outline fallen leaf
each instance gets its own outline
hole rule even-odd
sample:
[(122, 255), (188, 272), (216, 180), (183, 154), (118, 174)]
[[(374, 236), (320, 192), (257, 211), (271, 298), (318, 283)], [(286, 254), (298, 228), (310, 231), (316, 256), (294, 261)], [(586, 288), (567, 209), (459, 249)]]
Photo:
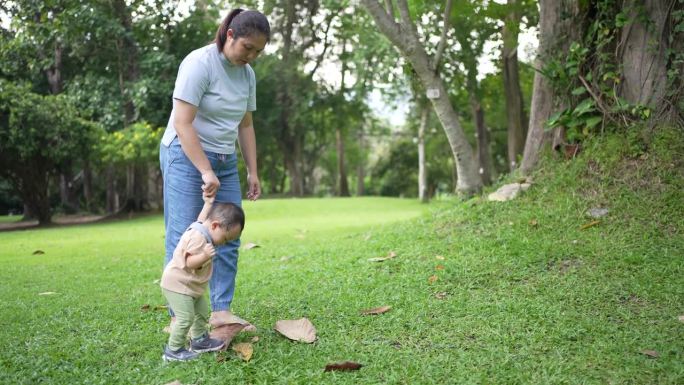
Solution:
[(580, 230), (584, 230), (588, 228), (592, 227), (599, 224), (602, 221), (596, 220), (585, 224), (581, 226), (580, 225)]
[(438, 276), (437, 275), (433, 275), (428, 278), (428, 282), (431, 284), (435, 283), (438, 279)]
[(440, 255), (437, 255), (435, 258), (438, 260), (445, 260), (445, 257)]
[(297, 320), (280, 320), (276, 322), (274, 329), (281, 334), (290, 340), (308, 343), (313, 343), (316, 339), (316, 330), (313, 324), (306, 318), (302, 318)]
[(447, 297), (448, 293), (446, 292), (439, 292), (434, 294), (437, 299), (443, 299)]
[(679, 321), (684, 323), (684, 315), (680, 315), (678, 318)]
[(442, 265), (437, 265), (435, 268), (435, 270), (443, 270), (446, 268)]
[(363, 315), (377, 315), (382, 314), (390, 310), (391, 310), (391, 306), (382, 306), (380, 307), (374, 308), (361, 311), (362, 316)]
[(242, 360), (246, 362), (250, 361), (251, 358), (253, 354), (253, 347), (251, 343), (239, 343), (232, 346), (233, 351), (235, 351)]
[(218, 363), (222, 363), (226, 361), (227, 357), (226, 353), (223, 351), (218, 351), (215, 356), (216, 358), (216, 362)]
[(40, 255), (45, 254), (45, 252), (41, 250), (36, 250), (31, 254), (34, 255)]
[(38, 295), (45, 296), (49, 295), (53, 295), (58, 294), (57, 292), (53, 292), (49, 291), (51, 292), (46, 292), (38, 293)]
[(280, 259), (280, 261), (286, 261), (292, 258), (292, 256), (282, 256)]
[(164, 310), (168, 309), (168, 306), (164, 305), (159, 305), (155, 306), (154, 310), (157, 311)]
[(252, 343), (255, 343), (259, 341), (260, 340), (259, 336), (253, 336), (251, 340)]
[(160, 283), (160, 279), (156, 279), (154, 282), (153, 280), (153, 284), (159, 284)]
[(373, 258), (368, 259), (368, 261), (375, 262), (380, 262), (391, 259), (396, 257), (397, 255), (394, 251), (390, 251), (387, 256), (383, 257), (379, 257)]
[(642, 350), (641, 353), (651, 358), (657, 358), (659, 357), (659, 353), (657, 351), (653, 350)]
[(372, 235), (371, 233), (367, 233), (364, 237), (364, 241), (369, 241), (371, 239)]
[(166, 385), (182, 385), (182, 384), (179, 380), (175, 380), (175, 381), (165, 384)]
[(245, 250), (249, 250), (254, 248), (261, 247), (258, 244), (249, 242), (251, 243), (248, 243), (243, 246), (244, 251)]
[(346, 362), (329, 364), (326, 365), (324, 370), (325, 372), (334, 371), (350, 371), (359, 370), (363, 365), (358, 363), (349, 361), (344, 361)]
[(141, 306), (140, 310), (142, 311), (146, 311), (150, 310), (151, 306), (149, 304), (145, 304)]
[(216, 327), (210, 332), (210, 337), (213, 338), (223, 340), (226, 344), (227, 347), (233, 338), (239, 333), (241, 332), (245, 325), (238, 323), (234, 323), (230, 324), (227, 324)]
[(529, 221), (529, 225), (534, 227), (538, 226), (538, 221), (535, 219), (533, 219)]
[(295, 233), (294, 238), (302, 240), (303, 239), (305, 239), (305, 234), (301, 234), (300, 232), (300, 234), (296, 234)]

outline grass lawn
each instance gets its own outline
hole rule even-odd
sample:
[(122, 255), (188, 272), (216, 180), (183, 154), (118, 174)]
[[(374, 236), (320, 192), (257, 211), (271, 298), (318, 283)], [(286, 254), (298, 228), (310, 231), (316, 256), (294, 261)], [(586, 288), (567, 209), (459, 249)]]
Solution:
[[(452, 384), (684, 384), (684, 323), (677, 318), (684, 313), (684, 162), (681, 133), (668, 131), (645, 144), (634, 138), (606, 138), (587, 144), (588, 149), (573, 161), (551, 161), (534, 176), (534, 187), (513, 202), (488, 202), (480, 196), (462, 203), (452, 199), (421, 206), (414, 201), (382, 198), (275, 200), (246, 204), (248, 223), (242, 242), (257, 242), (261, 247), (241, 252), (234, 311), (260, 327), (251, 362), (241, 362), (231, 350), (222, 363), (209, 353), (196, 362), (164, 364), (159, 357), (167, 336), (160, 331), (168, 321), (163, 311), (141, 311), (141, 306), (163, 304), (157, 281), (161, 271), (162, 222), (159, 216), (128, 221), (0, 234), (0, 314), (0, 337), (5, 343), (0, 351), (0, 383), (165, 384), (177, 379), (184, 384)], [(318, 329), (318, 340), (312, 345), (289, 342), (271, 329), (277, 320), (308, 317)], [(359, 371), (323, 373), (326, 363), (352, 360), (365, 365)], [(588, 228), (587, 209), (606, 206), (610, 213)], [(361, 317), (359, 310), (385, 305), (393, 306), (389, 313)], [(394, 250), (398, 257), (378, 264), (367, 259), (384, 256)], [(241, 334), (233, 342), (249, 342), (253, 335)], [(658, 357), (652, 358), (643, 351), (654, 351)]]

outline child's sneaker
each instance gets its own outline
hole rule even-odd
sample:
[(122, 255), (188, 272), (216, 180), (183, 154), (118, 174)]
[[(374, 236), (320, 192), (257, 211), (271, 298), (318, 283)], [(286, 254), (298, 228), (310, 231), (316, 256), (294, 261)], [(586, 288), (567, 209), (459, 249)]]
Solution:
[(187, 361), (195, 359), (199, 357), (199, 353), (193, 352), (183, 348), (173, 351), (167, 346), (165, 346), (164, 351), (162, 358), (165, 361)]
[(200, 353), (216, 351), (223, 349), (225, 345), (224, 341), (216, 339), (210, 337), (205, 333), (202, 337), (196, 338), (191, 339), (190, 348), (192, 352)]

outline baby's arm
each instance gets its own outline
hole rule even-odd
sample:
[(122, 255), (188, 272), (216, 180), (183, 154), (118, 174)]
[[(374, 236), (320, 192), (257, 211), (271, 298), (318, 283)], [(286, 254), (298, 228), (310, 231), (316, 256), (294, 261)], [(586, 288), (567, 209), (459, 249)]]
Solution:
[(196, 269), (200, 267), (213, 257), (215, 253), (215, 249), (211, 243), (207, 243), (197, 254), (186, 253), (186, 266), (191, 269)]
[(198, 221), (203, 222), (207, 219), (207, 216), (211, 208), (215, 198), (214, 196), (210, 197), (207, 197), (206, 193), (203, 193), (203, 197), (204, 203), (203, 207), (198, 217)]

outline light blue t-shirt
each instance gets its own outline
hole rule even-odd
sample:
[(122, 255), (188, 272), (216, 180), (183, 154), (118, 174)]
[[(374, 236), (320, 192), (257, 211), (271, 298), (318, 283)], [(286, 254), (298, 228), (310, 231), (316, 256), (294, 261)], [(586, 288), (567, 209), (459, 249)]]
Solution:
[[(239, 66), (231, 64), (213, 43), (192, 52), (181, 62), (172, 98), (181, 100), (198, 107), (198, 109), (193, 125), (197, 131), (202, 148), (206, 151), (224, 154), (231, 154), (235, 152), (235, 141), (238, 135), (238, 126), (247, 111), (256, 111), (256, 83), (254, 71), (249, 65)], [(173, 110), (162, 140), (163, 145), (169, 146), (176, 135), (176, 131), (173, 124), (174, 116)]]

